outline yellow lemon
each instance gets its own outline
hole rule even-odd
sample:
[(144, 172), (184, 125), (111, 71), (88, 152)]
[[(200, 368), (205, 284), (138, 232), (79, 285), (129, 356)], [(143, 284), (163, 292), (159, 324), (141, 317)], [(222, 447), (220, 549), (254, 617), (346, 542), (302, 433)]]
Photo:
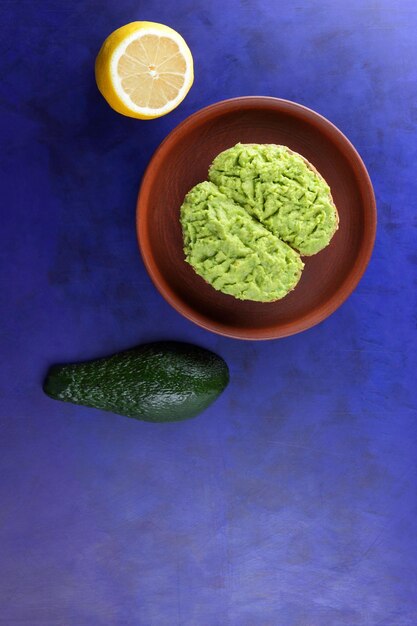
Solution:
[(164, 115), (176, 108), (185, 97), (193, 83), (193, 58), (186, 43), (179, 33), (167, 26), (153, 22), (137, 21), (126, 25), (114, 31), (104, 42), (97, 57), (95, 67), (96, 82), (101, 93), (112, 108), (123, 115), (140, 119), (153, 119)]

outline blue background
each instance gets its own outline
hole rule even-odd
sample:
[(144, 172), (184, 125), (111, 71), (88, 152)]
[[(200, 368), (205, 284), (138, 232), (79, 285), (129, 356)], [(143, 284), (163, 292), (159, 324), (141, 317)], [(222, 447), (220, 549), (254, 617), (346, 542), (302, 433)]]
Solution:
[[(148, 0), (85, 0), (76, 2), (20, 0), (1, 3), (1, 274), (1, 285), (0, 624), (39, 626), (415, 626), (417, 622), (417, 496), (416, 297), (417, 7), (414, 0), (240, 0)], [(301, 335), (266, 343), (242, 342), (213, 335), (186, 321), (165, 303), (150, 282), (138, 253), (134, 224), (137, 189), (152, 152), (171, 129), (192, 112), (219, 99), (243, 95), (272, 95), (297, 101), (325, 115), (349, 137), (364, 158), (375, 187), (380, 219), (374, 256), (356, 292), (330, 319)], [(49, 364), (96, 357), (154, 339), (186, 340), (213, 349), (229, 362), (232, 382), (221, 398), (197, 420), (157, 426), (49, 400), (40, 387)], [(130, 120), (111, 111), (96, 89), (93, 73), (94, 58), (104, 38), (118, 26), (137, 19), (160, 21), (182, 32), (195, 58), (196, 82), (183, 104), (167, 117), (149, 122)]]

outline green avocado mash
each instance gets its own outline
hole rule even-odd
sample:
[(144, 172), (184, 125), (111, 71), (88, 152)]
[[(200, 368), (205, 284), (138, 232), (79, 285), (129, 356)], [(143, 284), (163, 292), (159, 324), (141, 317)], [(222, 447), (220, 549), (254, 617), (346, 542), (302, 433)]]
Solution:
[(209, 172), (209, 179), (225, 194), (232, 200), (244, 208), (270, 231), (303, 255), (314, 255), (328, 245), (338, 226), (338, 215), (332, 199), (329, 187), (320, 174), (302, 157), (284, 146), (269, 144), (238, 144), (216, 156)]
[(195, 270), (202, 277), (216, 289), (240, 299), (266, 302), (280, 299), (295, 287), (301, 275), (303, 264), (297, 252), (270, 232), (256, 220), (251, 217), (242, 207), (231, 201), (212, 182), (204, 182), (195, 186), (187, 195), (181, 208), (181, 222), (183, 230), (186, 259)]
[(327, 183), (308, 161), (284, 146), (269, 144), (238, 144), (216, 156), (209, 170), (209, 181), (197, 184), (186, 196), (180, 210), (186, 260), (198, 274), (216, 289), (240, 299), (267, 302), (281, 299), (297, 285), (304, 265), (299, 255), (313, 255), (327, 246), (338, 227), (338, 214)]

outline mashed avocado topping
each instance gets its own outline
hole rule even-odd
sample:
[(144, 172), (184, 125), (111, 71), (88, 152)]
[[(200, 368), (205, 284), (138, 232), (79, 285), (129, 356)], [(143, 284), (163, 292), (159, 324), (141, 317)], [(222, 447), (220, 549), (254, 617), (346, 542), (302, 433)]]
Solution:
[(187, 194), (181, 207), (181, 220), (186, 260), (198, 274), (216, 289), (239, 299), (266, 302), (277, 300), (288, 294), (297, 285), (304, 265), (299, 254), (314, 254), (326, 246), (337, 228), (338, 218), (327, 183), (303, 158), (283, 146), (246, 144), (238, 144), (216, 157), (209, 171), (210, 182), (199, 183)]
[(183, 228), (186, 258), (195, 270), (200, 275), (216, 289), (242, 300), (270, 301), (282, 298), (296, 285), (300, 277), (303, 264), (298, 254), (286, 244), (269, 232), (266, 228), (256, 221), (241, 207), (231, 202), (212, 182), (204, 182), (197, 185), (187, 194), (181, 209), (181, 219)]
[(228, 197), (243, 207), (269, 230), (303, 255), (314, 255), (328, 245), (338, 225), (338, 217), (329, 188), (326, 182), (303, 157), (283, 146), (270, 144), (238, 144), (216, 156), (209, 172), (209, 178)]

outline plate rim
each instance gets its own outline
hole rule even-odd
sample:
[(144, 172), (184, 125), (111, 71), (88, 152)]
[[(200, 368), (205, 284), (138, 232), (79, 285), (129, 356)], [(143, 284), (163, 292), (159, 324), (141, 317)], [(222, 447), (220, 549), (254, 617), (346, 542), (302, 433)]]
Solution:
[[(358, 151), (342, 131), (323, 115), (301, 104), (289, 100), (267, 96), (241, 96), (215, 102), (198, 110), (185, 118), (164, 138), (154, 152), (145, 170), (139, 189), (136, 206), (136, 230), (139, 247), (145, 267), (155, 287), (166, 301), (179, 313), (197, 325), (211, 332), (231, 338), (245, 340), (269, 340), (287, 337), (305, 331), (322, 322), (339, 308), (355, 290), (365, 271), (371, 257), (376, 237), (377, 217), (375, 194), (368, 171)], [(295, 321), (290, 321), (277, 327), (268, 327), (257, 329), (240, 328), (218, 322), (196, 311), (176, 295), (157, 267), (149, 240), (147, 210), (142, 208), (148, 201), (153, 181), (154, 174), (171, 143), (187, 127), (207, 121), (218, 114), (229, 112), (230, 108), (235, 108), (237, 103), (241, 110), (257, 108), (297, 114), (307, 121), (312, 120), (328, 135), (346, 148), (343, 153), (348, 159), (362, 192), (362, 196), (366, 195), (368, 200), (364, 228), (366, 232), (358, 254), (348, 274), (332, 296)]]

